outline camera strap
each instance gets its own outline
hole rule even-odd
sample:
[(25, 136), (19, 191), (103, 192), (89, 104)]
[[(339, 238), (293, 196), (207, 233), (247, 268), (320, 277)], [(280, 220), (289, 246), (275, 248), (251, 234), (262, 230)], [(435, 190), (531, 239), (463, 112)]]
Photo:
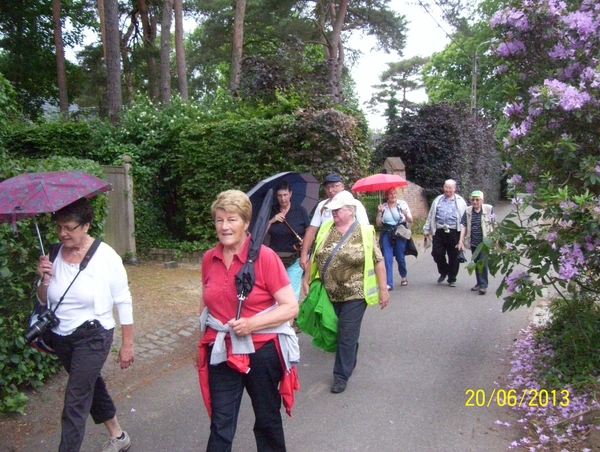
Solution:
[[(56, 306), (52, 310), (51, 308), (52, 313), (55, 313), (61, 303), (72, 285), (75, 281), (79, 275), (87, 266), (101, 242), (101, 239), (95, 239), (93, 243), (88, 250), (82, 261), (79, 265), (79, 270), (59, 300)], [(54, 257), (58, 254), (58, 250), (56, 254)]]

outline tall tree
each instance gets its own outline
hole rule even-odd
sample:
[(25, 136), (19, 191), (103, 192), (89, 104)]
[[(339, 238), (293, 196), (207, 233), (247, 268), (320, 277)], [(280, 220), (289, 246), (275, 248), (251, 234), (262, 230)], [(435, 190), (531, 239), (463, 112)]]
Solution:
[(183, 27), (183, 9), (182, 0), (174, 0), (175, 32), (176, 64), (177, 68), (179, 91), (181, 96), (184, 100), (188, 100), (188, 91), (187, 74)]
[(107, 74), (107, 86), (108, 108), (109, 118), (112, 123), (118, 123), (122, 105), (121, 70), (120, 57), (120, 39), (118, 5), (118, 0), (104, 0), (105, 20), (106, 37), (105, 42), (105, 47)]
[(244, 22), (246, 7), (246, 0), (236, 0), (235, 5), (235, 16), (233, 33), (230, 84), (229, 84), (231, 95), (237, 99), (240, 82), (242, 58), (243, 54)]
[(164, 105), (171, 106), (171, 73), (170, 75), (171, 63), (170, 55), (171, 51), (171, 26), (173, 10), (173, 0), (164, 0), (163, 7), (163, 17), (161, 25), (161, 54), (160, 58), (161, 78), (161, 100)]
[(324, 1), (317, 2), (314, 12), (321, 36), (320, 40), (325, 47), (330, 76), (329, 80), (331, 95), (338, 101), (342, 101), (342, 79), (345, 62), (344, 51), (344, 39), (343, 32), (359, 32), (374, 36), (377, 41), (376, 48), (387, 52), (396, 51), (401, 55), (406, 42), (406, 32), (407, 24), (405, 18), (389, 8), (390, 0), (359, 0), (351, 2), (347, 0), (334, 0), (330, 2)]
[(69, 111), (69, 104), (67, 84), (66, 64), (62, 32), (61, 11), (61, 0), (53, 0), (52, 5), (52, 18), (54, 34), (54, 39), (56, 51), (57, 77), (59, 96), (59, 107), (61, 116), (65, 119), (68, 119)]
[(416, 104), (408, 100), (407, 93), (421, 89), (424, 85), (421, 76), (421, 71), (424, 65), (429, 61), (428, 57), (415, 56), (415, 57), (397, 62), (387, 64), (389, 68), (380, 75), (381, 84), (374, 86), (376, 90), (369, 102), (369, 108), (376, 111), (381, 104), (387, 105), (387, 113), (388, 120), (395, 119), (392, 115), (397, 112), (397, 104), (401, 105), (403, 114)]

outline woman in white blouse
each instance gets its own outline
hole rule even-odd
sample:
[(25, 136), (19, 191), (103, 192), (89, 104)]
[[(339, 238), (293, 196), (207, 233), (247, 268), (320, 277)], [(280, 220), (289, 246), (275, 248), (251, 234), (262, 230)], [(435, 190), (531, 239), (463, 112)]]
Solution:
[(88, 233), (94, 217), (93, 208), (87, 199), (81, 199), (55, 212), (54, 217), (61, 246), (53, 262), (46, 256), (41, 257), (37, 269), (40, 276), (37, 292), (39, 302), (51, 309), (58, 307), (54, 312), (60, 323), (53, 328), (50, 341), (61, 363), (69, 374), (62, 416), (62, 431), (59, 452), (78, 452), (84, 439), (86, 419), (90, 413), (96, 424), (104, 423), (112, 438), (104, 445), (103, 451), (116, 452), (129, 449), (131, 444), (129, 436), (122, 430), (116, 417), (116, 409), (101, 375), (101, 370), (111, 350), (115, 325), (113, 314), (113, 305), (117, 307), (122, 328), (123, 340), (118, 359), (122, 369), (128, 368), (134, 362), (132, 301), (126, 271), (118, 254), (107, 244), (101, 243), (83, 271), (79, 272), (79, 266), (95, 240)]

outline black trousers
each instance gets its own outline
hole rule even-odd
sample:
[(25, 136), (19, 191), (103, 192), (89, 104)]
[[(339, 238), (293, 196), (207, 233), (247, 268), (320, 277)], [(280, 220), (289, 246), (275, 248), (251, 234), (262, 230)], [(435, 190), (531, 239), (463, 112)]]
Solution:
[(112, 346), (114, 329), (107, 330), (101, 327), (90, 329), (82, 326), (66, 337), (52, 333), (52, 344), (60, 361), (69, 375), (66, 389), (61, 421), (62, 425), (61, 441), (58, 452), (79, 452), (84, 438), (87, 418), (90, 414), (97, 425), (113, 418), (116, 414), (116, 408), (108, 392), (104, 381), (101, 375), (101, 371)]
[(439, 276), (447, 276), (449, 284), (456, 281), (459, 268), (457, 243), (459, 242), (460, 234), (457, 230), (451, 229), (447, 233), (442, 229), (438, 229), (433, 237), (432, 250), (432, 257), (437, 265)]
[(279, 384), (283, 376), (283, 371), (275, 343), (271, 340), (250, 356), (250, 370), (249, 374), (243, 374), (229, 367), (226, 362), (215, 365), (209, 365), (209, 384), (211, 399), (212, 412), (209, 441), (207, 447), (207, 452), (227, 452), (232, 450), (232, 445), (237, 425), (237, 420), (244, 389), (249, 393), (255, 416), (254, 432), (258, 452), (286, 452), (282, 420), (280, 411), (282, 402), (279, 390)]

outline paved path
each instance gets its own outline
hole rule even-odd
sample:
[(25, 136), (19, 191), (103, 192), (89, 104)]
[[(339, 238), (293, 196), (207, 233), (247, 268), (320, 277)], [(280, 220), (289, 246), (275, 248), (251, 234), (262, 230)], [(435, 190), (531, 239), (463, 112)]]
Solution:
[[(358, 365), (345, 393), (335, 395), (329, 392), (332, 381), (333, 356), (311, 346), (309, 337), (300, 333), (302, 358), (299, 370), (302, 388), (298, 394), (293, 418), (284, 417), (288, 450), (292, 452), (346, 452), (350, 451), (409, 452), (506, 451), (510, 442), (520, 437), (516, 429), (495, 424), (499, 421), (515, 424), (515, 416), (509, 409), (497, 407), (493, 402), (489, 407), (465, 407), (467, 390), (483, 389), (489, 395), (508, 370), (506, 349), (527, 321), (527, 310), (501, 314), (501, 302), (493, 293), (500, 280), (491, 279), (491, 290), (483, 297), (469, 290), (475, 279), (462, 267), (456, 289), (436, 282), (438, 276), (428, 249), (417, 258), (408, 257), (409, 286), (400, 288), (398, 275), (390, 306), (384, 310), (369, 307), (363, 323)], [(148, 383), (135, 388), (117, 401), (121, 423), (133, 439), (132, 452), (188, 452), (204, 450), (208, 436), (209, 422), (199, 392), (196, 370), (191, 363), (149, 378)], [(192, 317), (183, 323), (165, 326), (144, 337), (140, 344), (145, 350), (138, 355), (143, 360), (179, 347), (194, 348), (187, 336), (193, 335), (197, 319)], [(252, 428), (253, 416), (249, 401), (245, 396), (240, 416), (234, 450), (242, 452), (255, 450)], [(103, 428), (90, 424), (83, 451), (98, 451), (105, 438)], [(58, 432), (50, 437), (32, 442), (27, 451), (57, 450)]]

